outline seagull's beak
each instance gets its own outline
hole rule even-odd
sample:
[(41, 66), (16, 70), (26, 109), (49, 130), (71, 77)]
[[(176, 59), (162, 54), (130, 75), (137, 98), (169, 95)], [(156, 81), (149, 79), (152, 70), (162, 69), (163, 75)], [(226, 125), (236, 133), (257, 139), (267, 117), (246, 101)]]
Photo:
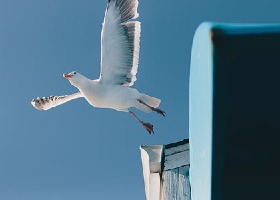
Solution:
[(67, 74), (63, 74), (63, 77), (67, 79), (72, 77), (72, 75)]

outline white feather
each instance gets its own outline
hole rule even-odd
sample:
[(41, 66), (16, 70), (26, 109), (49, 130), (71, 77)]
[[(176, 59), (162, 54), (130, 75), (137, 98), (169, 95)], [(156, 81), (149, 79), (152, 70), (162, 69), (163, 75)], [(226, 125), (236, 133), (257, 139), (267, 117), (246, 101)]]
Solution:
[(136, 21), (127, 21), (138, 17), (137, 9), (138, 5), (138, 0), (111, 0), (108, 4), (104, 19), (101, 35), (101, 65), (100, 82), (108, 84), (117, 84), (122, 85), (129, 86), (133, 85), (136, 80), (136, 76), (138, 67), (139, 54), (140, 48), (140, 35), (141, 27), (140, 22)]

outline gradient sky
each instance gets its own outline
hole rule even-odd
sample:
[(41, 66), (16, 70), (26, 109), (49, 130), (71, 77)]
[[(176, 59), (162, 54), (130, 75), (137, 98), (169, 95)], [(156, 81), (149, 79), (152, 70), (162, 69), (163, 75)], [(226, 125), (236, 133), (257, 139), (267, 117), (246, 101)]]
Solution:
[(92, 108), (84, 99), (78, 99), (47, 111), (38, 111), (31, 106), (30, 101), (38, 96), (44, 96), (70, 94), (77, 91), (61, 74), (76, 70), (92, 79), (98, 78), (100, 58), (100, 32), (107, 0), (0, 0), (0, 89), (1, 93), (0, 104), (0, 200), (7, 200), (113, 200), (143, 200), (145, 197), (139, 146), (150, 144), (166, 144), (188, 138), (188, 86), (190, 55), (193, 36), (198, 25), (204, 21), (213, 21), (237, 23), (280, 23), (280, 0), (227, 0), (139, 0), (139, 19), (142, 24), (140, 62), (137, 76), (138, 80), (133, 86), (142, 92), (162, 99), (161, 107), (168, 115), (163, 117), (154, 113), (147, 114), (136, 111), (140, 118), (155, 125), (155, 135), (150, 135), (130, 115), (112, 110)]

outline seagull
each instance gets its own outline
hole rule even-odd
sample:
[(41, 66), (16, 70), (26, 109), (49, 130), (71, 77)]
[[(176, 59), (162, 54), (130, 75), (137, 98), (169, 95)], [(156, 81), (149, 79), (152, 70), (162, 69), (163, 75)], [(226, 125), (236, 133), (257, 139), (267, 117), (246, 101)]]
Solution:
[(92, 107), (103, 108), (108, 108), (131, 114), (150, 134), (154, 132), (152, 124), (143, 121), (138, 118), (135, 113), (131, 111), (131, 108), (135, 108), (147, 113), (149, 113), (153, 111), (165, 117), (165, 112), (158, 108), (160, 104), (161, 100), (139, 92), (134, 88), (131, 87), (136, 80), (138, 65), (140, 46), (140, 22), (135, 20), (139, 15), (137, 11), (138, 5), (138, 0), (108, 0), (101, 32), (101, 67), (99, 79), (92, 80), (75, 71), (63, 75), (63, 77), (69, 80), (70, 84), (77, 88), (78, 92), (68, 95), (44, 97), (34, 99), (30, 102), (37, 110), (47, 110), (75, 99), (84, 97)]

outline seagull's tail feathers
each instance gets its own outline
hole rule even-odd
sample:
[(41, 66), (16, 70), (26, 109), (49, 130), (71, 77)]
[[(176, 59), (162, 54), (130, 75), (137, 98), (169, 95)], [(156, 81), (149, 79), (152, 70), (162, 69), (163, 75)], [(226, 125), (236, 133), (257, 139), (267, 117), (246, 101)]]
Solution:
[(43, 97), (35, 99), (32, 100), (31, 103), (36, 109), (41, 110), (47, 110), (51, 108), (55, 107), (62, 104), (74, 99), (79, 98), (84, 96), (79, 92), (78, 92), (70, 95), (57, 96)]
[[(153, 97), (143, 94), (142, 94), (140, 98), (140, 100), (141, 100), (146, 104), (154, 108), (155, 108), (159, 107), (161, 100), (157, 98)], [(137, 108), (142, 111), (148, 113), (152, 111), (149, 107), (141, 103), (138, 103)]]

